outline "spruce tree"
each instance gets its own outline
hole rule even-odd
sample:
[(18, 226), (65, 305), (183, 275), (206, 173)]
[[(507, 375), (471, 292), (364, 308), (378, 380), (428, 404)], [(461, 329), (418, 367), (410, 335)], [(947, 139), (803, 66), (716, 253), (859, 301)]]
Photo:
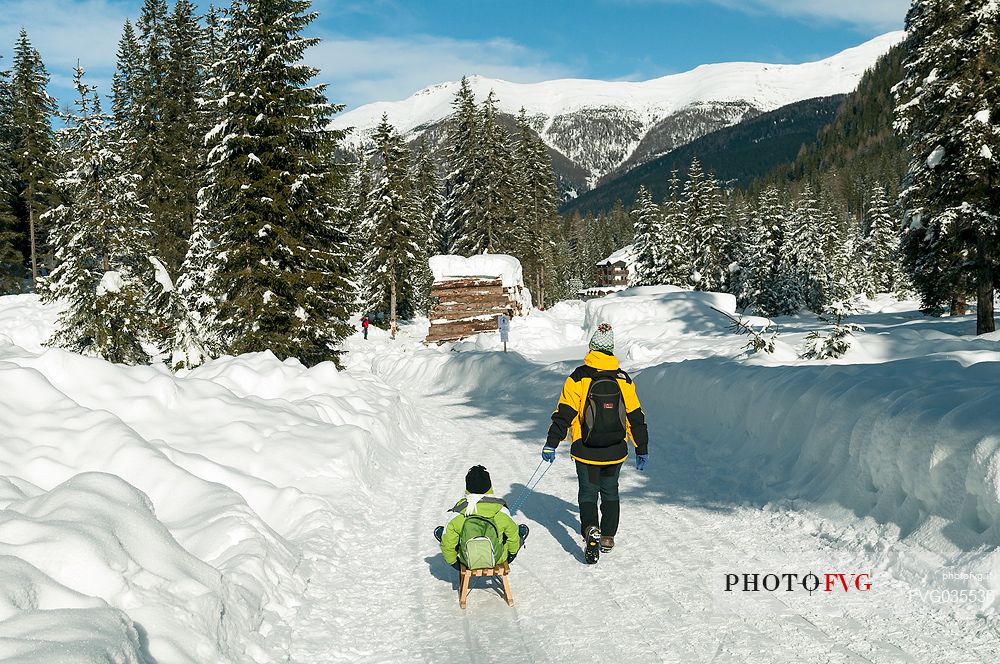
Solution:
[(197, 20), (193, 3), (188, 0), (177, 0), (171, 14), (166, 18), (165, 30), (167, 60), (163, 74), (163, 104), (160, 116), (160, 131), (163, 139), (162, 182), (160, 226), (164, 243), (161, 252), (169, 272), (176, 276), (187, 249), (187, 244), (193, 229), (197, 203), (197, 195), (203, 175), (203, 134), (202, 117), (198, 101), (204, 93), (205, 67), (202, 61), (204, 32)]
[(338, 343), (351, 331), (347, 321), (352, 295), (345, 219), (338, 206), (347, 169), (335, 163), (333, 151), (343, 132), (328, 130), (329, 117), (343, 107), (327, 102), (324, 85), (309, 85), (318, 71), (301, 63), (304, 51), (319, 41), (300, 34), (316, 18), (307, 0), (239, 0), (233, 4), (228, 20), (222, 58), (213, 68), (218, 94), (210, 102), (219, 120), (207, 134), (210, 152), (196, 231), (207, 254), (189, 262), (189, 269), (208, 259), (212, 275), (203, 292), (219, 303), (209, 335), (221, 350), (234, 354), (270, 350), (280, 358), (297, 357), (308, 365), (336, 358)]
[(438, 168), (431, 150), (426, 141), (421, 140), (416, 147), (413, 168), (414, 194), (418, 199), (417, 203), (420, 211), (420, 224), (423, 228), (427, 238), (426, 250), (429, 255), (438, 254), (447, 249), (442, 223), (444, 218), (442, 213), (444, 202)]
[(544, 307), (548, 299), (559, 296), (559, 289), (565, 278), (560, 274), (563, 270), (563, 258), (556, 249), (562, 245), (561, 234), (562, 230), (558, 221), (558, 195), (550, 157), (547, 147), (530, 126), (525, 110), (522, 108), (517, 119), (518, 139), (514, 152), (514, 187), (515, 223), (520, 244), (516, 251), (525, 269), (525, 279), (529, 288), (535, 295), (537, 306)]
[(427, 260), (421, 244), (424, 237), (420, 232), (422, 217), (418, 202), (413, 195), (413, 185), (409, 169), (409, 151), (388, 120), (388, 116), (384, 115), (373, 137), (375, 171), (372, 178), (373, 186), (365, 213), (365, 237), (369, 246), (364, 271), (366, 311), (387, 313), (390, 325), (390, 336), (395, 339), (399, 314), (405, 318), (412, 314), (417, 296), (413, 276), (419, 262)]
[(721, 191), (715, 178), (704, 172), (697, 157), (690, 166), (687, 182), (685, 186), (683, 202), (688, 229), (690, 245), (692, 270), (690, 280), (697, 290), (718, 291), (724, 287), (727, 277), (727, 267), (724, 263), (724, 256), (726, 228), (726, 219), (721, 198)]
[(17, 176), (16, 186), (23, 210), (23, 222), (28, 240), (27, 252), (29, 256), (33, 286), (37, 284), (41, 265), (44, 231), (40, 226), (40, 217), (52, 205), (53, 166), (51, 157), (55, 151), (51, 120), (56, 108), (55, 101), (46, 90), (49, 78), (40, 56), (29, 40), (26, 31), (22, 29), (15, 45), (13, 65), (11, 121), (15, 131), (14, 150), (14, 166)]
[(122, 168), (117, 151), (120, 146), (110, 125), (110, 117), (102, 113), (95, 89), (83, 83), (83, 70), (77, 66), (75, 81), (79, 97), (76, 101), (76, 113), (65, 117), (66, 127), (60, 132), (61, 160), (67, 169), (57, 181), (67, 203), (45, 213), (53, 228), (51, 241), (55, 251), (56, 267), (43, 282), (42, 295), (47, 301), (64, 300), (68, 306), (58, 319), (56, 331), (50, 343), (81, 353), (101, 357), (115, 363), (138, 364), (149, 361), (142, 342), (149, 340), (150, 321), (145, 306), (155, 276), (149, 262), (148, 212), (138, 199), (138, 176)]
[(905, 214), (902, 247), (905, 264), (927, 310), (938, 311), (951, 299), (953, 313), (960, 313), (966, 292), (975, 289), (977, 300), (977, 333), (994, 332), (994, 272), (1000, 256), (1000, 191), (997, 161), (1000, 156), (997, 103), (1000, 98), (1000, 65), (997, 60), (1000, 7), (990, 0), (915, 0), (907, 17), (910, 53), (904, 64), (905, 78), (897, 88), (896, 130), (906, 138), (912, 158), (901, 199)]
[(741, 261), (740, 286), (736, 294), (742, 307), (752, 306), (762, 315), (778, 315), (794, 313), (798, 306), (797, 302), (790, 303), (786, 301), (790, 285), (785, 281), (793, 275), (782, 274), (782, 256), (788, 249), (785, 245), (786, 216), (780, 193), (776, 187), (770, 186), (762, 193), (750, 218)]
[(150, 210), (157, 253), (167, 257), (167, 264), (174, 267), (179, 263), (178, 250), (178, 233), (169, 203), (168, 183), (169, 165), (173, 158), (169, 144), (166, 117), (166, 109), (170, 102), (166, 82), (170, 56), (168, 44), (168, 9), (166, 0), (144, 0), (137, 24), (139, 57), (134, 77), (134, 89), (131, 93), (132, 103), (131, 114), (133, 125), (126, 129), (134, 140), (135, 149), (134, 158), (136, 172), (141, 176), (141, 200)]
[(634, 273), (629, 275), (629, 286), (648, 286), (657, 284), (658, 248), (660, 211), (646, 187), (641, 186), (637, 196), (636, 206), (632, 213), (635, 219), (634, 226), (634, 234), (633, 253), (635, 260), (635, 268)]
[(658, 283), (687, 286), (691, 274), (690, 253), (687, 248), (687, 223), (681, 198), (682, 194), (678, 171), (673, 170), (669, 185), (669, 197), (663, 204), (660, 217), (661, 229), (657, 239), (658, 247), (656, 272)]
[(467, 78), (463, 76), (459, 89), (453, 102), (453, 112), (448, 123), (447, 141), (448, 153), (446, 162), (448, 171), (445, 184), (446, 191), (443, 213), (443, 223), (439, 233), (444, 253), (453, 253), (464, 240), (469, 219), (478, 213), (478, 194), (476, 187), (479, 181), (479, 157), (481, 134), (481, 121), (473, 91)]
[(211, 5), (205, 17), (205, 26), (197, 54), (203, 78), (195, 118), (200, 164), (191, 179), (202, 186), (197, 192), (192, 228), (183, 262), (180, 267), (173, 298), (174, 324), (172, 346), (172, 364), (174, 368), (190, 368), (228, 351), (216, 328), (217, 305), (226, 295), (216, 290), (218, 283), (216, 277), (220, 264), (217, 248), (226, 230), (213, 207), (213, 183), (208, 174), (208, 154), (204, 147), (216, 145), (225, 126), (224, 110), (219, 103), (224, 94), (226, 69), (230, 64), (226, 51), (226, 35), (230, 17)]
[(796, 284), (786, 293), (790, 305), (797, 304), (797, 308), (803, 307), (818, 313), (826, 300), (829, 269), (826, 252), (827, 220), (822, 212), (818, 195), (810, 184), (806, 184), (800, 193), (792, 202), (787, 225), (786, 243), (791, 262), (783, 270)]
[(880, 293), (896, 292), (903, 287), (900, 265), (898, 222), (888, 199), (888, 194), (882, 185), (874, 185), (868, 204), (865, 227), (860, 229), (855, 260), (858, 290), (870, 297)]
[(515, 221), (515, 210), (512, 160), (509, 135), (498, 119), (497, 100), (492, 90), (482, 105), (479, 138), (475, 160), (474, 177), (471, 188), (473, 195), (472, 207), (462, 226), (462, 232), (456, 244), (456, 252), (465, 255), (512, 252), (524, 241), (518, 234), (518, 227)]
[(19, 232), (19, 222), (14, 209), (17, 175), (13, 165), (14, 144), (16, 132), (12, 123), (12, 93), (9, 71), (0, 70), (0, 295), (18, 292), (22, 290), (23, 277), (22, 272), (24, 258), (20, 250), (23, 239), (23, 233)]
[(136, 95), (141, 73), (141, 53), (139, 43), (132, 23), (126, 19), (119, 42), (117, 53), (117, 66), (112, 81), (112, 115), (115, 125), (122, 131), (132, 132), (136, 121), (137, 106)]

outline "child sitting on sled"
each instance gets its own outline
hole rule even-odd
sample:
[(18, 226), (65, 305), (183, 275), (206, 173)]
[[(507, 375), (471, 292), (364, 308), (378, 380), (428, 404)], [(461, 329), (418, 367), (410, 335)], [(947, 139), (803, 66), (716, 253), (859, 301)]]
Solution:
[(438, 526), (433, 533), (440, 543), (441, 552), (446, 562), (457, 570), (463, 565), (469, 569), (491, 568), (514, 560), (528, 534), (529, 528), (525, 525), (515, 525), (504, 500), (493, 495), (491, 478), (485, 467), (478, 465), (471, 468), (466, 475), (466, 495), (449, 511), (456, 513), (446, 526)]

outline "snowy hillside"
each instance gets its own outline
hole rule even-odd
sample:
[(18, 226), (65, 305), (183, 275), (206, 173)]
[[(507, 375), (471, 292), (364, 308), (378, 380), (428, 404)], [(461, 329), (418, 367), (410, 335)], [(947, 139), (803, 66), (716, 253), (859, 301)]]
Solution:
[[(0, 661), (162, 663), (570, 661), (579, 662), (898, 662), (985, 663), (1000, 659), (1000, 448), (998, 444), (1000, 336), (974, 337), (975, 317), (929, 319), (907, 304), (881, 296), (856, 320), (868, 327), (844, 358), (831, 362), (798, 360), (794, 349), (817, 324), (811, 316), (777, 319), (782, 335), (775, 355), (746, 357), (724, 314), (736, 308), (730, 295), (651, 286), (587, 302), (565, 302), (512, 322), (510, 353), (501, 353), (495, 334), (456, 344), (424, 347), (427, 320), (404, 325), (396, 342), (379, 328), (347, 340), (346, 371), (279, 361), (267, 353), (222, 358), (177, 376), (157, 367), (124, 367), (42, 346), (56, 313), (32, 296), (0, 297)], [(594, 568), (583, 566), (577, 529), (576, 472), (564, 450), (515, 518), (531, 527), (531, 539), (512, 567), (513, 609), (477, 580), (465, 612), (458, 607), (456, 573), (443, 563), (431, 532), (462, 493), (465, 469), (481, 462), (490, 469), (496, 493), (513, 503), (536, 465), (553, 403), (599, 322), (614, 324), (619, 358), (635, 380), (650, 422), (651, 467), (640, 475), (630, 462), (622, 471), (623, 512), (617, 547)], [(870, 574), (870, 590), (725, 593), (726, 574)]]
[[(593, 181), (611, 172), (627, 161), (639, 164), (710, 132), (740, 122), (746, 117), (807, 99), (846, 93), (854, 89), (865, 71), (905, 35), (895, 31), (818, 62), (795, 65), (751, 63), (710, 64), (687, 72), (643, 82), (614, 82), (569, 79), (530, 84), (519, 84), (476, 76), (469, 77), (474, 91), (480, 101), (493, 89), (499, 98), (499, 111), (512, 115), (525, 108), (534, 126), (548, 145), (586, 169)], [(438, 135), (437, 127), (451, 112), (451, 104), (460, 84), (451, 81), (423, 89), (404, 101), (371, 103), (334, 118), (334, 128), (355, 128), (350, 141), (359, 142), (373, 130), (385, 112), (400, 131), (412, 137), (427, 131)]]

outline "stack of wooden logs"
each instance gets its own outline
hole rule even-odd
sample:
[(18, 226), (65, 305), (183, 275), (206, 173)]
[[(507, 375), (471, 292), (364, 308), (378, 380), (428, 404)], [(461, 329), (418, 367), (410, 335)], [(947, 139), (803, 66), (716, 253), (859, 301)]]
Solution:
[(436, 281), (432, 287), (431, 327), (425, 342), (441, 342), (458, 340), (478, 333), (497, 330), (497, 318), (514, 305), (500, 278), (486, 277), (463, 277)]

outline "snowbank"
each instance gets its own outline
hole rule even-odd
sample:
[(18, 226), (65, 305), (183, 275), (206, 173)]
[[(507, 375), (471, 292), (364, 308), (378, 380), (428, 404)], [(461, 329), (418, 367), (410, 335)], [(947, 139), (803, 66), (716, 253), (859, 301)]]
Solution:
[(735, 315), (736, 299), (733, 295), (692, 291), (672, 286), (657, 286), (632, 288), (617, 292), (605, 297), (588, 301), (586, 307), (584, 327), (591, 335), (601, 323), (610, 323), (619, 337), (638, 340), (653, 340), (669, 336), (706, 335), (725, 335), (732, 321), (723, 314)]
[(0, 297), (0, 345), (11, 344), (32, 352), (41, 352), (44, 348), (43, 344), (51, 335), (62, 307), (42, 304), (37, 296), (28, 294)]
[(7, 336), (0, 339), (0, 415), (0, 659), (17, 656), (43, 661), (271, 662), (286, 648), (287, 622), (295, 612), (311, 572), (296, 541), (317, 529), (335, 531), (356, 524), (359, 494), (380, 488), (379, 480), (396, 473), (394, 446), (416, 429), (413, 412), (396, 391), (369, 375), (338, 372), (329, 363), (307, 368), (293, 360), (281, 362), (269, 353), (222, 358), (177, 376), (157, 367), (125, 367), (41, 346), (56, 316), (32, 297), (0, 298), (0, 322)]

